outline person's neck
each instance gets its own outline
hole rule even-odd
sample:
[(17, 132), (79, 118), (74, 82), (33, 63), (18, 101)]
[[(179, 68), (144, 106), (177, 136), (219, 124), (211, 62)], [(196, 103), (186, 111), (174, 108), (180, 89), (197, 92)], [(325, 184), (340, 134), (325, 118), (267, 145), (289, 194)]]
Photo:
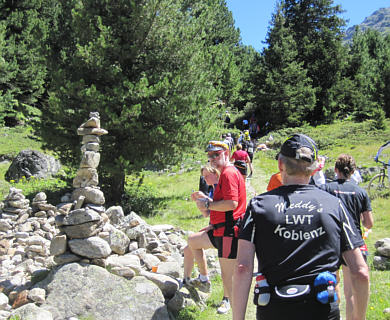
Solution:
[(283, 178), (283, 185), (306, 185), (309, 183), (310, 177), (302, 176), (289, 176), (285, 175)]

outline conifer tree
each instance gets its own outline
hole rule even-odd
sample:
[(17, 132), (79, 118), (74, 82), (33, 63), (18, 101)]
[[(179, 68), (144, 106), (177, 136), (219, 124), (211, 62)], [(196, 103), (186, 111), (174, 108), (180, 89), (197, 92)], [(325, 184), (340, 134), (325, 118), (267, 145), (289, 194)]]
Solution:
[(182, 160), (183, 151), (191, 149), (195, 145), (204, 145), (215, 125), (216, 114), (220, 111), (212, 105), (218, 100), (221, 86), (214, 82), (222, 76), (223, 72), (212, 65), (213, 53), (203, 49), (208, 46), (209, 37), (204, 19), (197, 16), (179, 0), (122, 0), (114, 1), (77, 0), (62, 2), (62, 15), (58, 18), (59, 24), (50, 40), (52, 51), (50, 58), (50, 69), (52, 77), (48, 103), (44, 107), (41, 126), (41, 133), (47, 146), (57, 151), (65, 163), (76, 164), (79, 160), (79, 139), (75, 134), (77, 127), (87, 118), (90, 111), (98, 111), (104, 128), (110, 133), (103, 139), (101, 162), (99, 168), (106, 180), (108, 198), (115, 200), (123, 193), (126, 173), (147, 166), (157, 168)]
[(315, 105), (315, 92), (311, 85), (311, 80), (307, 76), (306, 71), (303, 67), (303, 62), (299, 62), (297, 47), (292, 35), (290, 29), (285, 27), (285, 19), (279, 6), (277, 13), (272, 18), (271, 27), (266, 40), (268, 47), (264, 50), (263, 55), (264, 59), (263, 66), (259, 71), (264, 75), (260, 85), (257, 103), (261, 108), (262, 113), (261, 117), (270, 123), (271, 128), (294, 126), (298, 126), (308, 121), (311, 112)]

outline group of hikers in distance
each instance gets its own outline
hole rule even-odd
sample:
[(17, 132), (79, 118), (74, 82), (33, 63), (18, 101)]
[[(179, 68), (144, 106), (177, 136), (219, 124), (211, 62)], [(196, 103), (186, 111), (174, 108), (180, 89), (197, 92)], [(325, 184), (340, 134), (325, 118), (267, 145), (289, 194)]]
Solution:
[[(204, 217), (209, 219), (209, 224), (199, 231), (189, 235), (187, 245), (184, 251), (184, 277), (182, 284), (208, 293), (211, 288), (204, 249), (217, 248), (224, 294), (216, 312), (223, 314), (232, 309), (233, 320), (244, 320), (250, 291), (254, 276), (255, 280), (253, 301), (256, 306), (256, 318), (263, 320), (304, 320), (341, 319), (339, 305), (341, 296), (339, 288), (339, 269), (342, 268), (346, 320), (365, 320), (369, 294), (369, 270), (367, 264), (367, 248), (362, 237), (362, 226), (370, 230), (374, 224), (369, 196), (351, 177), (356, 170), (356, 163), (351, 155), (339, 154), (334, 167), (336, 179), (328, 184), (325, 180), (312, 178), (322, 170), (324, 159), (319, 156), (316, 143), (309, 137), (303, 134), (295, 134), (287, 138), (280, 148), (277, 157), (279, 171), (276, 177), (272, 177), (265, 193), (255, 196), (247, 204), (246, 182), (247, 174), (236, 162), (243, 159), (250, 168), (250, 177), (253, 172), (252, 162), (253, 154), (241, 155), (244, 148), (239, 140), (233, 153), (230, 134), (222, 136), (222, 141), (209, 141), (206, 148), (208, 163), (201, 168), (201, 176), (209, 187), (192, 193), (191, 198)], [(199, 274), (197, 278), (191, 278), (195, 261), (198, 267)], [(252, 141), (244, 130), (242, 141)], [(257, 270), (253, 270), (255, 254), (257, 259)]]

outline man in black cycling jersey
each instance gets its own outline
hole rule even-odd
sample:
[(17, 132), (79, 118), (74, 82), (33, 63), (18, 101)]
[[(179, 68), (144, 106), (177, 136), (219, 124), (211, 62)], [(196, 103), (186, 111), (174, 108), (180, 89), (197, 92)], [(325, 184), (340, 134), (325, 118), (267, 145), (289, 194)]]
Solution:
[(359, 248), (363, 243), (362, 239), (346, 209), (336, 197), (308, 183), (312, 172), (316, 168), (318, 153), (316, 145), (311, 138), (301, 134), (294, 134), (283, 143), (278, 159), (278, 165), (282, 176), (283, 186), (255, 197), (249, 203), (241, 228), (239, 239), (237, 262), (233, 279), (233, 320), (244, 320), (249, 291), (252, 282), (253, 262), (255, 251), (258, 261), (258, 272), (268, 281), (269, 287), (257, 287), (259, 295), (269, 294), (270, 298), (268, 302), (255, 296), (257, 307), (257, 319), (266, 320), (319, 320), (340, 319), (339, 308), (335, 294), (335, 274), (341, 264), (341, 254), (350, 269), (353, 289), (356, 294), (356, 307), (353, 320), (364, 320), (367, 306), (369, 290), (369, 276), (368, 269)]

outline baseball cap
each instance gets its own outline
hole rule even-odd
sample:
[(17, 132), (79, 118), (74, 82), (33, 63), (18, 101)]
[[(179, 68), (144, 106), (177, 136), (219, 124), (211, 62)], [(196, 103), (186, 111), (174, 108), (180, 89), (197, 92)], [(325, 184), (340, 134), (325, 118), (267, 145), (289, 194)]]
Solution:
[[(306, 161), (311, 163), (317, 160), (318, 150), (316, 143), (309, 137), (303, 134), (295, 134), (288, 138), (287, 138), (281, 147), (280, 153), (285, 156)], [(304, 147), (308, 148), (312, 153), (303, 153), (298, 150)]]
[(208, 152), (224, 150), (228, 150), (229, 148), (227, 144), (221, 141), (209, 141), (208, 145), (205, 151)]

